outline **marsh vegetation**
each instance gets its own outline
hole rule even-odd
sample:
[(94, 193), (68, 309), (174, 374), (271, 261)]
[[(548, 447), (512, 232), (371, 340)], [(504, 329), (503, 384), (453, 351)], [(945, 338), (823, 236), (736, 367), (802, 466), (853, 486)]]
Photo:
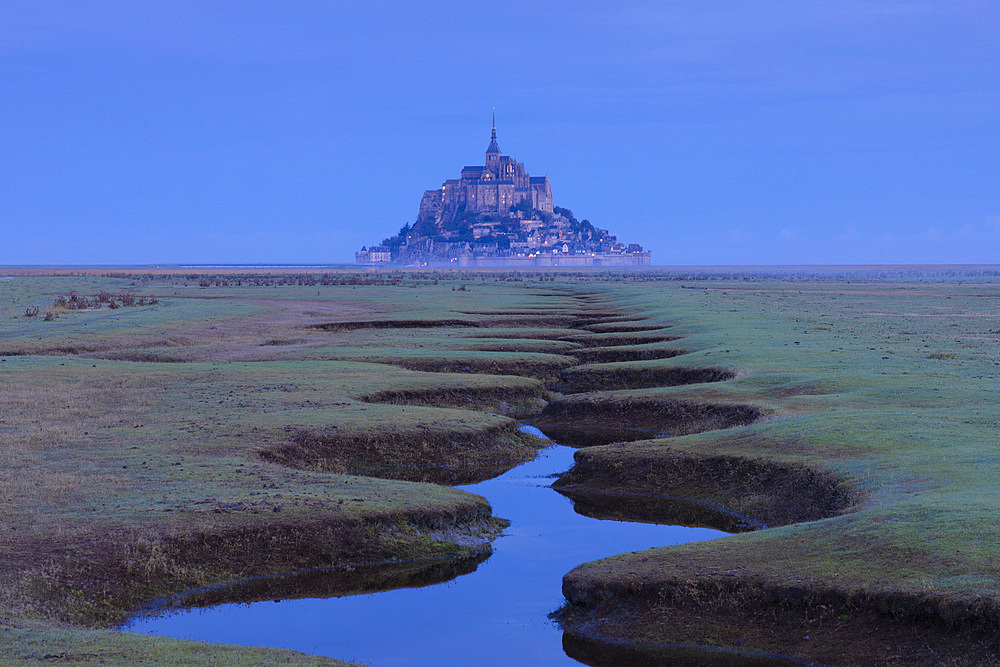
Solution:
[[(712, 509), (740, 533), (706, 543), (652, 549), (582, 565), (566, 575), (561, 619), (579, 653), (629, 643), (719, 646), (835, 663), (849, 641), (886, 663), (997, 661), (997, 555), (995, 471), (1000, 290), (992, 275), (829, 275), (396, 272), (367, 274), (132, 272), (20, 277), (0, 283), (0, 464), (2, 550), (0, 657), (14, 659), (62, 655), (84, 660), (315, 660), (286, 652), (141, 637), (107, 630), (157, 599), (263, 576), (394, 560), (467, 563), (485, 553), (503, 526), (484, 499), (451, 486), (487, 478), (531, 457), (542, 441), (517, 433), (515, 420), (527, 418), (578, 447), (576, 467), (556, 483), (593, 516), (703, 524)], [(67, 294), (136, 294), (131, 308), (69, 309), (57, 319), (23, 316)], [(372, 589), (333, 581), (324, 596)], [(694, 499), (704, 513), (668, 500)]]

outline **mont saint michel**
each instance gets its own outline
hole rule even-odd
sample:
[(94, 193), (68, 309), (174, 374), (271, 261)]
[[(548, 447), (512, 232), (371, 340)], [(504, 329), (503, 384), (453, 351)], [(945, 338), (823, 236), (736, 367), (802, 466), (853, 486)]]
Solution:
[(577, 220), (571, 210), (554, 205), (551, 185), (548, 176), (529, 176), (524, 164), (500, 151), (494, 119), (484, 165), (464, 166), (459, 178), (447, 179), (439, 188), (425, 191), (421, 199), (416, 221), (403, 227), (397, 235), (383, 240), (381, 244), (362, 248), (356, 255), (356, 263), (366, 265), (456, 266), (461, 267), (603, 266), (649, 265), (651, 253), (638, 244), (621, 242), (606, 229), (598, 228), (587, 219)]

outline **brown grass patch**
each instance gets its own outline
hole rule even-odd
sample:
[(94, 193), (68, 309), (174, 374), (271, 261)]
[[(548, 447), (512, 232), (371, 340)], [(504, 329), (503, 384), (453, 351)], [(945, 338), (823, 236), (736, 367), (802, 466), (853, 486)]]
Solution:
[(486, 386), (482, 385), (461, 387), (423, 387), (404, 389), (388, 389), (360, 396), (358, 400), (373, 403), (401, 404), (440, 407), (475, 408), (481, 410), (492, 408), (494, 411), (507, 412), (539, 409), (545, 390), (541, 384), (527, 384), (516, 386)]
[(721, 367), (635, 366), (583, 366), (571, 368), (561, 372), (560, 390), (569, 393), (608, 390), (633, 389), (725, 381), (736, 377), (735, 371)]
[[(486, 474), (491, 466), (499, 466), (532, 458), (542, 441), (517, 431), (512, 423), (505, 426), (485, 428), (466, 433), (455, 433), (445, 429), (422, 428), (401, 432), (380, 431), (356, 433), (339, 433), (299, 430), (291, 433), (287, 442), (267, 447), (259, 453), (264, 460), (303, 469), (327, 472), (345, 472), (389, 479), (423, 479), (448, 472), (445, 468), (471, 467), (482, 468)], [(465, 473), (474, 476), (480, 473), (472, 470)]]
[(554, 400), (548, 404), (537, 421), (539, 425), (586, 427), (650, 429), (667, 436), (673, 436), (749, 424), (760, 419), (763, 413), (757, 408), (748, 405), (717, 403), (701, 403), (668, 399), (642, 398), (612, 399), (595, 398), (584, 395), (579, 397), (565, 397)]
[(554, 489), (573, 501), (574, 509), (578, 514), (604, 520), (626, 521), (670, 525), (709, 527), (732, 533), (744, 532), (765, 527), (758, 520), (732, 511), (715, 503), (678, 497), (652, 495), (627, 491), (608, 492), (562, 488), (557, 480)]
[(350, 321), (321, 323), (311, 325), (312, 328), (328, 331), (353, 331), (361, 329), (400, 329), (423, 328), (468, 327), (481, 327), (480, 322), (472, 320), (450, 319), (435, 320), (431, 319), (387, 319), (383, 320)]
[(647, 324), (631, 323), (627, 322), (609, 324), (605, 323), (592, 324), (580, 327), (585, 330), (595, 333), (627, 333), (651, 331), (660, 330), (668, 327), (661, 324)]
[(834, 516), (853, 509), (859, 500), (859, 493), (854, 487), (830, 472), (798, 464), (780, 463), (772, 460), (720, 455), (698, 455), (670, 450), (648, 454), (627, 449), (598, 449), (577, 452), (575, 467), (558, 479), (555, 486), (565, 490), (639, 494), (651, 499), (664, 496), (680, 497), (713, 503), (745, 517), (750, 517), (768, 526), (784, 525)]
[(541, 379), (556, 379), (561, 371), (574, 363), (572, 359), (556, 360), (532, 358), (472, 358), (462, 359), (432, 358), (399, 358), (397, 359), (386, 359), (385, 363), (416, 371), (451, 373), (465, 373), (499, 375), (511, 375)]
[[(818, 589), (813, 585), (778, 586), (756, 581), (739, 569), (732, 572), (707, 573), (701, 578), (621, 583), (595, 589), (574, 570), (564, 578), (563, 592), (571, 603), (557, 613), (562, 626), (577, 636), (595, 639), (604, 646), (587, 646), (588, 652), (613, 661), (589, 664), (610, 664), (626, 655), (639, 655), (639, 664), (663, 664), (654, 661), (664, 655), (657, 648), (705, 647), (698, 664), (712, 664), (721, 651), (724, 664), (747, 664), (746, 655), (777, 654), (782, 660), (823, 664), (933, 665), (1000, 665), (1000, 650), (996, 638), (997, 601), (984, 599), (951, 600), (930, 594), (917, 594), (888, 590), (876, 592)], [(635, 628), (643, 627), (646, 651), (634, 646)], [(638, 650), (622, 652), (614, 646), (618, 643)]]
[(638, 331), (635, 335), (619, 334), (598, 334), (565, 336), (559, 339), (578, 343), (586, 347), (610, 347), (627, 346), (674, 341), (684, 337), (679, 336), (652, 334), (641, 335)]
[[(79, 533), (62, 539), (50, 536), (34, 547), (40, 557), (32, 560), (16, 582), (8, 582), (7, 596), (21, 593), (14, 606), (22, 615), (55, 619), (88, 627), (112, 627), (123, 623), (132, 612), (149, 607), (156, 599), (233, 580), (318, 567), (338, 567), (383, 561), (393, 558), (467, 557), (475, 550), (428, 540), (420, 535), (438, 530), (470, 527), (474, 534), (491, 516), (487, 503), (474, 499), (447, 512), (402, 512), (373, 519), (340, 517), (330, 518), (261, 517), (250, 525), (213, 526), (202, 531), (193, 526), (184, 532), (163, 527), (150, 530), (111, 527), (99, 532)], [(358, 585), (348, 577), (340, 580), (347, 593), (356, 590)], [(223, 601), (240, 600), (242, 593), (237, 587), (232, 598), (220, 595)]]
[(566, 354), (577, 358), (581, 364), (607, 363), (641, 361), (664, 359), (691, 353), (691, 350), (656, 347), (647, 347), (637, 346), (635, 347), (593, 347), (568, 351)]

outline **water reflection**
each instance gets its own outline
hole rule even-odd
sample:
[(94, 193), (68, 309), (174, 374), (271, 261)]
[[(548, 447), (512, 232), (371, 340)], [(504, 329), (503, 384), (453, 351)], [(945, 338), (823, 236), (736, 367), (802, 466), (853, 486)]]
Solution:
[(464, 558), (419, 559), (410, 561), (377, 563), (348, 567), (319, 568), (284, 574), (255, 577), (194, 590), (156, 602), (145, 614), (151, 616), (160, 616), (200, 607), (206, 607), (237, 602), (246, 604), (265, 601), (277, 601), (307, 598), (325, 598), (374, 593), (404, 588), (417, 588), (442, 583), (473, 572), (490, 556), (492, 550), (488, 548)]
[(718, 530), (593, 519), (576, 513), (570, 500), (549, 488), (554, 477), (572, 467), (574, 449), (556, 444), (542, 451), (536, 460), (520, 465), (497, 478), (461, 488), (487, 497), (496, 515), (511, 520), (511, 525), (494, 544), (494, 553), (472, 573), (443, 583), (333, 599), (316, 597), (247, 604), (225, 604), (158, 617), (134, 620), (126, 629), (138, 632), (210, 641), (288, 648), (376, 665), (543, 665), (578, 664), (563, 651), (562, 630), (547, 616), (562, 604), (561, 577), (580, 563), (632, 550), (708, 539), (724, 534)]
[(664, 496), (651, 496), (643, 494), (615, 493), (604, 493), (555, 488), (559, 492), (572, 500), (576, 513), (602, 520), (630, 521), (668, 525), (701, 526), (720, 529), (728, 533), (746, 532), (766, 528), (766, 524), (756, 519), (734, 512), (714, 503)]
[(624, 643), (606, 642), (567, 631), (564, 635), (563, 644), (566, 654), (591, 667), (660, 667), (664, 665), (674, 665), (686, 667), (778, 667), (809, 664), (776, 655), (759, 653), (712, 649), (679, 645), (665, 646), (647, 646)]
[(499, 476), (525, 462), (523, 459), (502, 462), (478, 464), (444, 464), (412, 465), (351, 470), (350, 474), (364, 475), (388, 479), (432, 483), (444, 486), (466, 486)]
[(567, 426), (561, 425), (555, 426), (543, 425), (539, 427), (545, 436), (564, 445), (579, 448), (604, 445), (619, 442), (627, 442), (657, 438), (660, 432), (655, 429), (612, 427), (601, 427), (588, 424), (583, 426)]

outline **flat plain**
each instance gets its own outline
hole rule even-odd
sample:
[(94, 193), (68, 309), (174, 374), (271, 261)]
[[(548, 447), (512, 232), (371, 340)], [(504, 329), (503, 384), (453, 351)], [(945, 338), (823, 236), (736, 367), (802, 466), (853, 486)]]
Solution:
[[(0, 285), (0, 547), (0, 658), (121, 662), (316, 662), (321, 659), (285, 651), (182, 642), (114, 631), (129, 616), (186, 591), (239, 579), (261, 583), (228, 589), (233, 601), (369, 591), (460, 574), (459, 563), (484, 557), (503, 524), (483, 499), (450, 487), (488, 477), (531, 457), (542, 442), (515, 429), (522, 419), (579, 448), (575, 467), (554, 485), (587, 500), (586, 511), (617, 519), (712, 524), (718, 517), (682, 515), (662, 499), (683, 498), (710, 503), (746, 520), (728, 538), (632, 553), (581, 565), (564, 578), (566, 650), (589, 664), (613, 664), (638, 645), (719, 647), (829, 663), (844, 662), (846, 647), (882, 664), (980, 664), (998, 661), (1000, 416), (1000, 285), (990, 279), (847, 279), (825, 276), (687, 278), (668, 273), (236, 272), (79, 271), (42, 275), (10, 271)], [(310, 591), (284, 590), (265, 575), (318, 568), (332, 573)], [(359, 564), (381, 564), (365, 577), (342, 576)]]

